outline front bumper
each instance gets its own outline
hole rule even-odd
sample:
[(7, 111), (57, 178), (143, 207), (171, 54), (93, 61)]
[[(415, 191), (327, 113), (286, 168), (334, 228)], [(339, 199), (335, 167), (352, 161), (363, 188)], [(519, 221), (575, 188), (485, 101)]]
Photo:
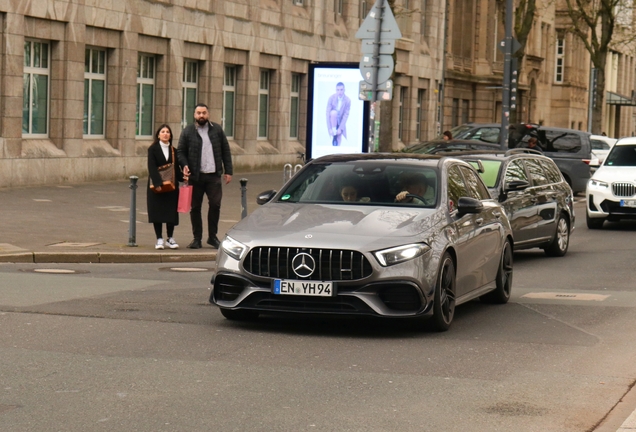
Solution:
[(601, 218), (609, 220), (632, 219), (636, 219), (636, 207), (627, 207), (621, 206), (621, 200), (629, 199), (636, 200), (636, 196), (626, 197), (618, 197), (613, 194), (611, 185), (609, 187), (599, 190), (592, 190), (588, 189), (586, 196), (586, 200), (587, 214), (589, 218)]
[(403, 317), (424, 316), (432, 314), (432, 299), (421, 286), (411, 280), (395, 279), (371, 282), (337, 282), (334, 297), (322, 297), (272, 294), (271, 280), (258, 281), (250, 277), (230, 272), (220, 272), (212, 278), (213, 289), (209, 301), (223, 308), (252, 310), (264, 312), (287, 312), (319, 314), (360, 315), (391, 317)]

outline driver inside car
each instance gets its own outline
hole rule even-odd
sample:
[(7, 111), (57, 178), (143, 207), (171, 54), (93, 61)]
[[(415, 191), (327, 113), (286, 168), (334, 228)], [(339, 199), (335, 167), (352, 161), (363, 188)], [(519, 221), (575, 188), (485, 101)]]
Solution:
[(400, 182), (402, 186), (402, 191), (397, 194), (394, 200), (399, 203), (412, 203), (420, 205), (430, 205), (430, 198), (425, 197), (429, 188), (427, 177), (420, 173), (410, 173), (404, 175)]

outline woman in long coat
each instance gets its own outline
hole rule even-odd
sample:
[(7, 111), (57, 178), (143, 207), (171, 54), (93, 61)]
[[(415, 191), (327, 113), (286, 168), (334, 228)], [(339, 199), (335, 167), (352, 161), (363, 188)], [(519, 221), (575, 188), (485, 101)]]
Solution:
[[(177, 210), (179, 193), (178, 182), (188, 180), (184, 177), (175, 155), (175, 151), (172, 142), (173, 135), (171, 129), (167, 124), (162, 124), (154, 135), (154, 142), (148, 149), (148, 166), (149, 178), (147, 190), (147, 199), (148, 221), (153, 224), (157, 239), (155, 249), (162, 249), (166, 246), (175, 250), (179, 247), (173, 237), (175, 227), (180, 222)], [(175, 170), (176, 187), (174, 191), (162, 192), (162, 180), (158, 168), (169, 163), (173, 163), (172, 169)], [(163, 241), (162, 225), (166, 224), (167, 241)], [(150, 186), (155, 184), (154, 191)]]

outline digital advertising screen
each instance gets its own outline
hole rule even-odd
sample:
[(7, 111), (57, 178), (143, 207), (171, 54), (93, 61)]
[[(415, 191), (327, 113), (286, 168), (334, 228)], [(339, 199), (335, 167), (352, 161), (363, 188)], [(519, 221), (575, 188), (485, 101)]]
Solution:
[(325, 155), (347, 153), (366, 153), (368, 149), (368, 131), (369, 103), (358, 99), (359, 84), (362, 79), (358, 63), (318, 63), (309, 65), (309, 72), (307, 138), (306, 151), (308, 159), (314, 159)]

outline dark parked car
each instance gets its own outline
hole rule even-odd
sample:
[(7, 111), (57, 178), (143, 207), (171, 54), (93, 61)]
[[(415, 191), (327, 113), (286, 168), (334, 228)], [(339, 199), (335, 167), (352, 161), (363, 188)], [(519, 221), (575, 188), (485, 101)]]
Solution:
[(254, 319), (262, 312), (283, 312), (359, 315), (400, 318), (419, 317), (430, 318), (434, 328), (440, 331), (447, 330), (451, 324), (456, 306), (476, 298), (489, 303), (506, 303), (510, 298), (512, 283), (512, 233), (504, 210), (490, 195), (479, 175), (467, 162), (447, 157), (393, 153), (379, 154), (331, 155), (312, 160), (278, 191), (266, 191), (258, 197), (259, 204), (264, 204), (229, 230), (219, 250), (210, 301), (218, 306), (227, 319)]
[(591, 134), (583, 131), (526, 124), (510, 125), (509, 148), (527, 147), (527, 142), (530, 137), (535, 137), (544, 154), (554, 160), (564, 177), (575, 193), (585, 191), (591, 173), (589, 164), (592, 158), (592, 148), (590, 138)]
[(500, 149), (500, 145), (472, 140), (465, 140), (453, 139), (451, 140), (437, 140), (424, 142), (412, 145), (401, 150), (403, 153), (426, 154), (436, 154), (444, 152), (471, 151), (476, 150), (491, 150), (495, 151)]
[(515, 250), (533, 248), (543, 248), (548, 256), (563, 256), (568, 251), (570, 236), (575, 224), (575, 215), (573, 205), (573, 193), (553, 160), (530, 150), (517, 149), (493, 154), (473, 154), (459, 157), (470, 162), (479, 172), (494, 198), (498, 200), (504, 208), (512, 226)]
[[(508, 143), (508, 148), (527, 148), (529, 138), (535, 137), (542, 152), (548, 157), (553, 159), (566, 180), (575, 193), (585, 191), (591, 172), (589, 165), (592, 159), (592, 148), (590, 139), (591, 133), (570, 129), (557, 128), (528, 123), (518, 123), (509, 126)], [(501, 127), (499, 123), (484, 124), (474, 123), (468, 123), (451, 129), (453, 139), (476, 140), (482, 142), (499, 143), (499, 135)]]

